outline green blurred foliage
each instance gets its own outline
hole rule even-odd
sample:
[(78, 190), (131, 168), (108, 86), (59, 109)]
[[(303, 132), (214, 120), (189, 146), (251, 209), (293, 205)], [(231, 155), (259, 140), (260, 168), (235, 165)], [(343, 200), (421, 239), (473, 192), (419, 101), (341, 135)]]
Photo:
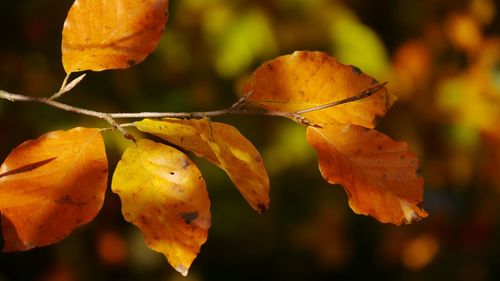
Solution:
[[(399, 100), (378, 128), (398, 140), (405, 139), (421, 160), (421, 168), (426, 179), (424, 207), (431, 217), (404, 228), (381, 224), (370, 218), (355, 215), (350, 211), (344, 191), (338, 186), (329, 186), (320, 176), (313, 150), (305, 143), (304, 128), (290, 121), (259, 116), (225, 117), (219, 120), (237, 126), (262, 152), (271, 177), (271, 209), (263, 215), (255, 214), (234, 188), (225, 174), (205, 161), (194, 158), (204, 174), (212, 203), (213, 223), (208, 239), (194, 263), (187, 280), (363, 280), (371, 278), (386, 280), (500, 280), (500, 61), (499, 0), (386, 0), (382, 1), (288, 0), (172, 0), (166, 31), (158, 48), (146, 61), (128, 70), (90, 73), (83, 83), (61, 100), (67, 103), (103, 111), (197, 111), (225, 108), (237, 100), (242, 85), (256, 67), (266, 60), (297, 50), (324, 50), (347, 64), (354, 64), (381, 81), (386, 81)], [(0, 280), (182, 280), (160, 255), (147, 249), (138, 230), (122, 220), (118, 197), (108, 192), (104, 208), (93, 222), (79, 229), (59, 244), (27, 252), (0, 254)], [(0, 90), (36, 96), (48, 96), (58, 89), (64, 77), (60, 56), (61, 28), (72, 0), (0, 1)], [(4, 159), (12, 148), (47, 131), (82, 126), (107, 127), (101, 121), (37, 105), (0, 101), (0, 156)], [(128, 142), (116, 133), (105, 132), (110, 167), (114, 167)], [(104, 253), (123, 253), (111, 259)], [(111, 232), (114, 240), (102, 240)]]

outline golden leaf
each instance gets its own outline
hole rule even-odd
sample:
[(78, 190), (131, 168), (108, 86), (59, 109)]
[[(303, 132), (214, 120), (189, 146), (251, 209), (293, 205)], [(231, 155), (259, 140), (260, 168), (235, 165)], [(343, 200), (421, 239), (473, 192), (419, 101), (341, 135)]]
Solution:
[[(249, 101), (269, 110), (274, 111), (294, 112), (330, 103), (354, 96), (376, 85), (377, 81), (362, 72), (356, 66), (343, 65), (325, 53), (321, 52), (297, 51), (292, 54), (279, 57), (265, 63), (256, 70), (244, 86), (243, 91), (244, 95), (249, 95)], [(361, 100), (303, 114), (304, 117), (317, 124), (330, 124), (334, 122), (345, 124), (354, 124), (373, 129), (379, 117), (383, 116), (394, 101), (395, 97), (382, 88), (370, 97)]]
[(5, 243), (3, 252), (25, 250), (58, 242), (69, 234), (75, 228), (92, 220), (101, 208), (104, 198), (107, 182), (107, 174), (108, 168), (103, 139), (98, 129), (76, 128), (68, 131), (56, 131), (46, 134), (35, 140), (28, 141), (15, 148), (9, 155), (0, 168), (0, 209), (2, 220), (2, 229)]
[(160, 120), (145, 119), (134, 123), (139, 130), (155, 135), (174, 144), (187, 150), (193, 151), (197, 156), (205, 158), (225, 171), (243, 196), (247, 201), (256, 211), (261, 212), (267, 209), (269, 204), (269, 179), (262, 158), (259, 153), (249, 140), (244, 137), (236, 128), (226, 124), (210, 121), (205, 119), (195, 120), (166, 119)]
[(192, 262), (196, 257), (202, 244), (206, 241), (211, 222), (210, 203), (206, 189), (205, 182), (195, 164), (183, 153), (169, 146), (143, 139), (127, 148), (116, 168), (112, 182), (112, 190), (119, 195), (122, 202), (122, 213), (126, 220), (137, 226), (142, 232), (149, 247), (154, 250), (163, 253), (171, 265), (185, 277)]
[(316, 149), (319, 159), (319, 167), (322, 175), (329, 183), (343, 185), (349, 197), (349, 204), (352, 210), (358, 214), (369, 215), (384, 223), (392, 223), (397, 225), (406, 224), (427, 216), (426, 212), (418, 206), (423, 200), (423, 179), (418, 172), (418, 160), (408, 149), (407, 144), (403, 142), (396, 142), (379, 132), (353, 125), (329, 125), (322, 128), (309, 127), (307, 131), (308, 142)]
[(62, 60), (66, 73), (88, 70), (99, 71), (110, 69), (124, 69), (141, 62), (155, 49), (163, 32), (164, 26), (167, 20), (167, 13), (168, 0), (76, 0), (69, 11), (62, 32)]

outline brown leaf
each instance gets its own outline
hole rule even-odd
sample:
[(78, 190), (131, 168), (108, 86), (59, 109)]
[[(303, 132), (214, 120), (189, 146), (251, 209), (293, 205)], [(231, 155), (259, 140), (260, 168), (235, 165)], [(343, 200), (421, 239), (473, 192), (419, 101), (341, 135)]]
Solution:
[(196, 257), (202, 244), (206, 241), (211, 222), (210, 203), (206, 189), (205, 182), (195, 164), (183, 153), (169, 146), (143, 139), (127, 148), (114, 173), (112, 183), (112, 190), (119, 195), (122, 202), (122, 213), (126, 220), (140, 228), (149, 247), (154, 250), (163, 253), (174, 268), (185, 276), (192, 262)]
[(153, 134), (187, 150), (193, 151), (197, 156), (205, 158), (225, 171), (243, 196), (247, 201), (256, 211), (261, 212), (267, 209), (270, 201), (269, 196), (269, 180), (262, 157), (250, 141), (243, 136), (237, 129), (232, 126), (223, 123), (213, 122), (205, 119), (195, 120), (166, 119), (160, 120), (145, 119), (134, 123), (137, 127), (141, 131)]
[(322, 128), (308, 127), (307, 132), (308, 142), (316, 149), (319, 159), (319, 167), (323, 176), (329, 183), (343, 185), (349, 197), (349, 204), (355, 213), (372, 216), (381, 222), (399, 225), (404, 223), (406, 224), (427, 216), (426, 212), (419, 207), (423, 198), (423, 179), (418, 172), (418, 159), (409, 151), (406, 143), (394, 141), (380, 132), (352, 125), (329, 125)]
[(102, 137), (98, 129), (76, 128), (68, 131), (56, 131), (46, 134), (35, 140), (28, 141), (20, 145), (11, 152), (0, 168), (0, 209), (2, 221), (2, 230), (5, 243), (4, 252), (25, 250), (54, 243), (64, 238), (75, 228), (92, 220), (101, 208), (104, 198), (107, 182), (107, 160)]
[[(301, 110), (307, 109), (352, 97), (368, 89), (378, 83), (374, 79), (363, 73), (356, 66), (343, 65), (325, 53), (321, 52), (297, 51), (292, 54), (279, 57), (265, 63), (256, 70), (244, 86), (243, 91), (245, 95), (250, 94), (249, 101), (271, 111), (295, 112)], [(361, 100), (303, 114), (308, 119), (316, 124), (329, 124), (333, 123), (354, 124), (373, 129), (379, 117), (383, 116), (396, 98), (383, 87), (378, 92), (367, 98)]]
[(110, 69), (124, 69), (141, 62), (155, 49), (163, 32), (164, 26), (167, 20), (167, 12), (168, 0), (76, 0), (69, 11), (62, 32), (62, 60), (66, 73), (88, 70), (99, 71)]

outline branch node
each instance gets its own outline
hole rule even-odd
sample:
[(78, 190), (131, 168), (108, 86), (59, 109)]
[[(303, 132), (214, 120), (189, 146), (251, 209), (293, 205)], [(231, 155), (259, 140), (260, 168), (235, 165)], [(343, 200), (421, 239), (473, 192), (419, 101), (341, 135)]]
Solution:
[(119, 124), (108, 114), (103, 114), (102, 117), (105, 120), (112, 126), (112, 128), (117, 130), (127, 139), (132, 140), (135, 144), (136, 140), (135, 137), (125, 129)]
[(322, 128), (323, 127), (316, 123), (315, 123), (311, 120), (301, 115), (300, 113), (296, 112), (295, 113), (291, 113), (290, 116), (292, 119), (301, 124), (318, 128)]
[(71, 90), (82, 81), (86, 74), (83, 74), (73, 80), (68, 84), (66, 84), (68, 77), (69, 79), (70, 72), (66, 77), (64, 81), (60, 90), (49, 98), (48, 100), (54, 100), (60, 97)]

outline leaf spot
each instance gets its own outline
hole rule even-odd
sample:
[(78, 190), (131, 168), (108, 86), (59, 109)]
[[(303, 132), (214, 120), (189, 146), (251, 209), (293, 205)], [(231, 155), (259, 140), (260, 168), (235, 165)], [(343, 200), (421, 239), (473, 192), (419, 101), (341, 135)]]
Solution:
[(351, 68), (352, 72), (358, 75), (361, 75), (362, 73), (361, 69), (353, 65), (351, 65)]
[(199, 215), (198, 212), (189, 212), (185, 213), (181, 213), (181, 216), (184, 221), (186, 224), (190, 224), (195, 220), (197, 219)]
[(258, 212), (261, 213), (267, 210), (268, 208), (266, 204), (263, 203), (259, 203), (257, 204)]
[(422, 177), (423, 175), (422, 171), (419, 169), (417, 169), (416, 173), (417, 177)]
[(127, 64), (130, 66), (132, 66), (136, 64), (136, 61), (132, 59), (131, 59), (127, 61)]

